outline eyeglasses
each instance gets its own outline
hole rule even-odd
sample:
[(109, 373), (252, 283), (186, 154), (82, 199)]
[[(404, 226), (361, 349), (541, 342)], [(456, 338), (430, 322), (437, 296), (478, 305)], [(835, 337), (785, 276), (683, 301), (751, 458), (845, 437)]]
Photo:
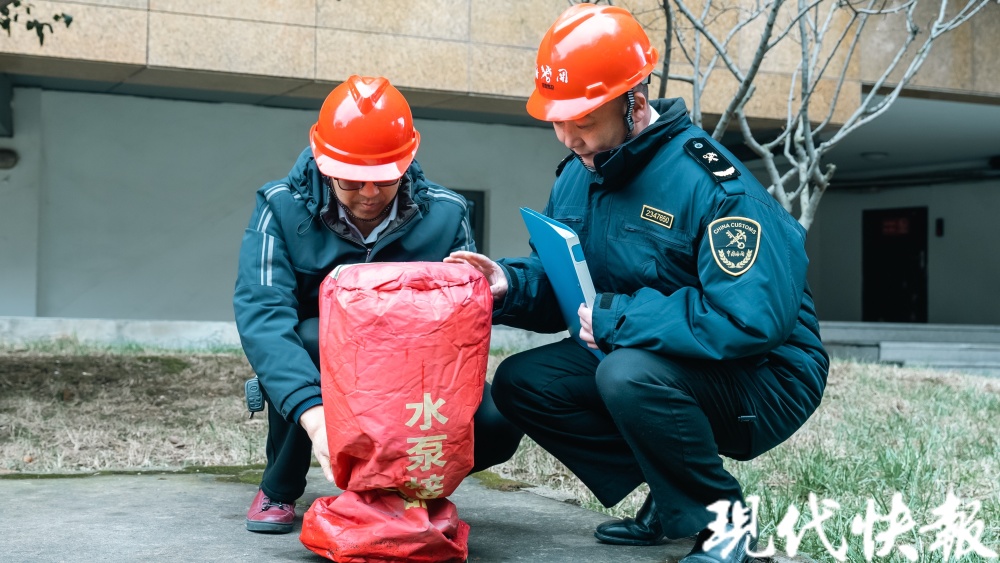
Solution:
[(395, 186), (401, 181), (401, 177), (390, 181), (382, 181), (374, 182), (349, 180), (339, 179), (328, 176), (324, 176), (324, 180), (329, 188), (333, 189), (333, 182), (335, 181), (340, 189), (346, 191), (356, 191), (362, 189), (366, 184), (371, 183), (377, 188), (385, 188)]

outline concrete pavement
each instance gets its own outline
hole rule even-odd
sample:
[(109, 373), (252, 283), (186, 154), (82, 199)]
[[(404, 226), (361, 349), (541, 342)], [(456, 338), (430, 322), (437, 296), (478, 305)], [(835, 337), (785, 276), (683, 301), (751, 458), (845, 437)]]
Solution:
[[(326, 561), (306, 549), (298, 540), (302, 513), (316, 498), (338, 493), (315, 468), (310, 473), (308, 490), (297, 506), (299, 515), (294, 534), (268, 535), (246, 532), (244, 525), (246, 511), (257, 486), (231, 482), (231, 477), (205, 474), (142, 474), (30, 479), (0, 478), (0, 560), (7, 562), (117, 561), (233, 561)], [(469, 563), (529, 561), (536, 563), (574, 562), (659, 563), (678, 560), (690, 550), (690, 539), (652, 547), (620, 547), (601, 544), (593, 538), (593, 528), (608, 516), (526, 491), (507, 492), (490, 489), (474, 478), (468, 478), (450, 498), (457, 505), (460, 517), (470, 524)]]

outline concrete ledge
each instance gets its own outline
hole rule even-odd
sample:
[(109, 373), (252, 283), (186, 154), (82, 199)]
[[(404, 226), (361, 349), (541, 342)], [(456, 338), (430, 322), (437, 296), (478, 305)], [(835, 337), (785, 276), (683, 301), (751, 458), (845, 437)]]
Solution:
[(884, 362), (924, 364), (983, 365), (995, 365), (1000, 366), (1000, 345), (955, 343), (903, 342), (887, 342), (880, 343), (880, 350), (879, 359)]
[(34, 317), (0, 317), (0, 345), (22, 345), (63, 340), (89, 345), (114, 346), (131, 344), (154, 347), (188, 349), (206, 349), (224, 347), (240, 347), (240, 340), (234, 323), (228, 322), (119, 320)]
[[(59, 341), (68, 341), (86, 345), (107, 346), (136, 345), (170, 349), (203, 350), (222, 348), (241, 348), (241, 342), (234, 322), (168, 321), (92, 319), (0, 316), (0, 346), (14, 346)], [(532, 348), (567, 338), (567, 333), (542, 334), (506, 327), (493, 327), (491, 343), (491, 351), (513, 352)]]
[[(880, 362), (993, 371), (1000, 368), (1000, 326), (942, 325), (913, 325), (909, 324), (824, 322), (821, 326), (824, 342), (831, 357), (866, 362)], [(191, 350), (212, 350), (242, 347), (234, 322), (167, 321), (0, 316), (0, 346), (20, 346), (62, 341), (95, 346), (139, 346), (168, 349)], [(568, 333), (542, 334), (497, 325), (492, 331), (491, 350), (496, 353), (511, 353), (536, 347), (566, 338)]]
[(1000, 326), (988, 325), (917, 324), (893, 323), (827, 322), (820, 323), (824, 344), (878, 345), (882, 342), (926, 342), (984, 344), (1000, 344)]
[(821, 322), (821, 332), (825, 346), (831, 357), (866, 362), (876, 362), (959, 371), (982, 375), (995, 376), (1000, 375), (1000, 326), (978, 325), (829, 322)]
[(834, 358), (861, 362), (874, 363), (879, 361), (880, 350), (878, 345), (858, 345), (839, 343), (834, 343), (824, 342), (827, 353)]

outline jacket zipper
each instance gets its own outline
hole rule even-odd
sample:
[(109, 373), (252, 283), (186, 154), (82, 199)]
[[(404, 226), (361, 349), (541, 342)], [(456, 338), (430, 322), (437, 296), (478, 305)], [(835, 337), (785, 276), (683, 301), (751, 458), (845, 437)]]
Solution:
[(421, 212), (418, 205), (418, 209), (405, 220), (390, 231), (386, 232), (381, 239), (378, 240), (370, 247), (362, 241), (362, 243), (352, 238), (343, 235), (332, 228), (321, 218), (320, 222), (331, 232), (344, 240), (361, 247), (366, 250), (365, 263), (369, 262), (372, 254), (376, 247), (380, 247), (379, 243), (385, 242), (382, 246), (397, 239), (385, 240), (391, 235), (399, 231), (412, 220), (414, 216)]
[(419, 208), (405, 220), (390, 231), (387, 232), (370, 247), (366, 245), (367, 251), (365, 261), (367, 263), (376, 247), (381, 248), (396, 240), (398, 237), (393, 238), (389, 240), (390, 236), (400, 231), (405, 226), (419, 213)]

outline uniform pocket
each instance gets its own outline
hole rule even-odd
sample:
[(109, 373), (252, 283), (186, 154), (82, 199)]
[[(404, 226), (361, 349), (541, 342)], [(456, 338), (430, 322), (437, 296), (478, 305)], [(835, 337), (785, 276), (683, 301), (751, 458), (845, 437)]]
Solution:
[(626, 223), (615, 233), (609, 236), (612, 246), (608, 254), (609, 272), (619, 280), (618, 286), (630, 293), (644, 287), (653, 288), (668, 295), (680, 287), (698, 284), (695, 263), (692, 253), (691, 241), (685, 234), (678, 231), (670, 231), (654, 225), (648, 227)]
[(558, 213), (554, 213), (552, 218), (570, 228), (575, 232), (579, 234), (584, 226), (584, 215), (582, 211), (563, 209)]
[(626, 242), (631, 242), (637, 244), (665, 245), (671, 248), (672, 250), (681, 252), (690, 251), (690, 238), (685, 236), (681, 233), (662, 229), (653, 229), (640, 227), (626, 223), (622, 228), (622, 235), (621, 239)]

